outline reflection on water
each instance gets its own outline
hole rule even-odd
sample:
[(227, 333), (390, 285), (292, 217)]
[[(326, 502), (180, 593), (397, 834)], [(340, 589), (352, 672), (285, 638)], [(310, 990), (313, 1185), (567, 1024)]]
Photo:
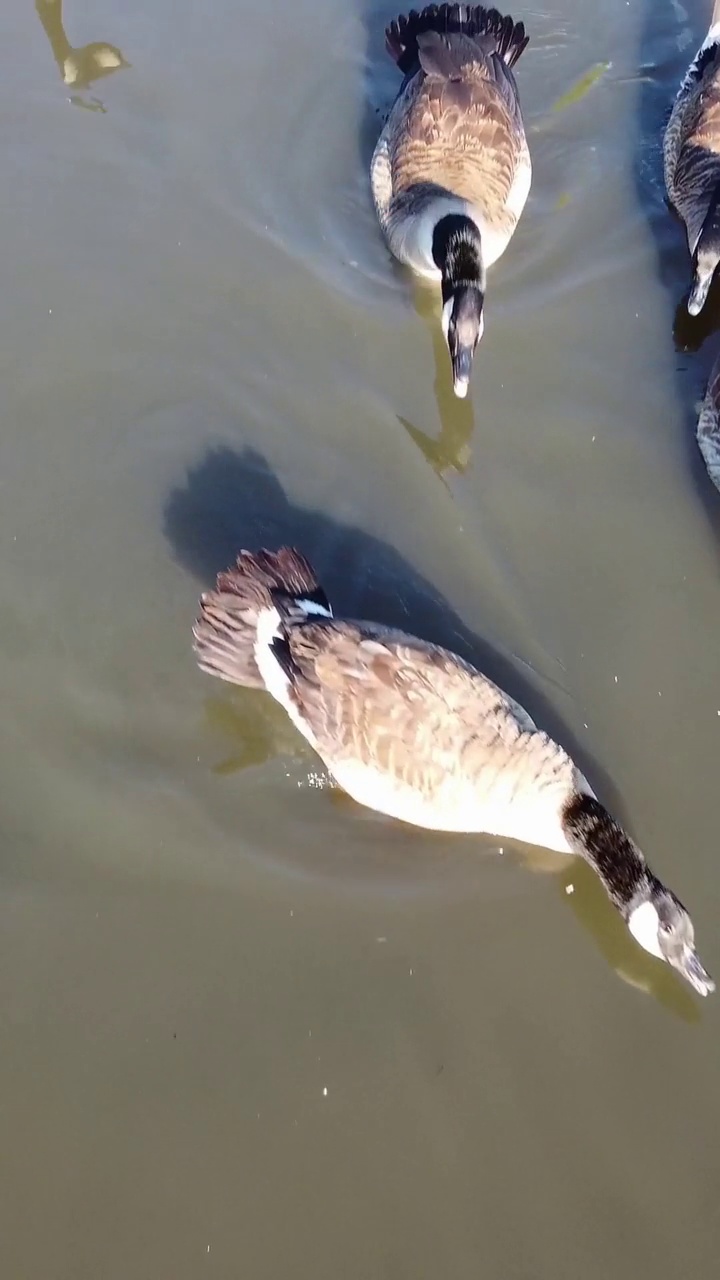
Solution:
[[(715, 1274), (717, 1251), (718, 1000), (695, 1004), (666, 967), (639, 951), (589, 868), (531, 851), (401, 829), (317, 782), (318, 761), (269, 696), (204, 681), (192, 657), (190, 629), (199, 594), (242, 546), (297, 541), (316, 563), (339, 611), (386, 621), (446, 645), (486, 670), (565, 745), (691, 912), (712, 971), (718, 960), (717, 784), (720, 503), (696, 449), (696, 409), (719, 338), (691, 356), (673, 350), (673, 316), (688, 287), (688, 246), (664, 206), (660, 139), (670, 101), (706, 28), (710, 0), (557, 0), (521, 15), (532, 25), (522, 96), (533, 147), (534, 185), (514, 243), (500, 265), (471, 405), (454, 400), (431, 289), (412, 310), (412, 282), (386, 256), (368, 193), (367, 160), (397, 76), (381, 45), (390, 0), (273, 6), (215, 0), (211, 10), (165, 0), (35, 1), (4, 9), (5, 102), (10, 114), (2, 303), (5, 412), (0, 520), (1, 1003), (4, 1178), (3, 1264), (7, 1277), (263, 1277), (474, 1276), (634, 1280)], [(94, 81), (126, 64), (119, 50), (72, 50), (93, 35), (111, 37), (152, 75), (121, 77), (101, 129), (57, 106), (71, 92), (90, 106)], [(559, 112), (551, 108), (604, 62), (613, 67)]]
[[(265, 764), (281, 755), (300, 758), (307, 755), (307, 750), (303, 751), (304, 741), (294, 730), (283, 710), (262, 691), (247, 690), (242, 692), (228, 690), (224, 698), (210, 696), (206, 701), (207, 721), (212, 730), (227, 738), (232, 747), (231, 753), (212, 767), (218, 775), (228, 775)], [(248, 731), (251, 723), (253, 732)]]
[(463, 400), (454, 395), (448, 349), (442, 333), (439, 290), (434, 291), (418, 282), (413, 282), (415, 310), (426, 323), (431, 338), (435, 373), (433, 388), (441, 428), (439, 436), (434, 439), (398, 414), (399, 421), (419, 448), (434, 471), (442, 478), (447, 471), (464, 472), (468, 466), (471, 458), (471, 438), (473, 430), (472, 381), (468, 397)]
[[(103, 41), (90, 43), (77, 47), (72, 46), (67, 37), (63, 20), (62, 0), (35, 0), (35, 7), (50, 44), (54, 58), (64, 84), (74, 90), (84, 90), (96, 81), (130, 65), (116, 46)], [(75, 105), (92, 110), (106, 111), (104, 105), (98, 98), (84, 98), (74, 92), (69, 100)]]
[[(705, 305), (699, 315), (693, 316), (688, 312), (689, 284), (676, 308), (673, 325), (673, 337), (677, 351), (694, 353), (700, 350), (708, 338), (720, 330), (720, 281), (716, 276), (711, 285)], [(690, 262), (688, 258), (688, 280), (691, 273)]]

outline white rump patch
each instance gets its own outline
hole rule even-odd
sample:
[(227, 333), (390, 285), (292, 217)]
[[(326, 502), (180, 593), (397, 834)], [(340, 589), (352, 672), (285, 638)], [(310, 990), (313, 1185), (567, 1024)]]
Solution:
[(329, 618), (333, 618), (332, 610), (314, 601), (302, 598), (298, 598), (296, 601), (297, 606), (309, 617), (314, 615)]
[(654, 905), (649, 901), (643, 903), (633, 911), (628, 921), (628, 927), (634, 938), (647, 952), (659, 958), (664, 959), (663, 953), (660, 949), (658, 939), (659, 920), (658, 913)]
[(280, 636), (280, 617), (276, 607), (260, 610), (258, 616), (254, 656), (267, 691), (288, 710), (288, 680), (271, 649), (273, 641)]
[[(266, 689), (285, 710), (300, 733), (315, 747), (315, 738), (309, 725), (299, 713), (291, 694), (290, 680), (272, 650), (273, 641), (281, 636), (281, 618), (275, 606), (260, 611), (258, 615), (254, 654), (256, 663)], [(333, 613), (315, 602), (304, 600), (297, 600), (298, 604), (307, 615), (316, 615), (331, 618)]]

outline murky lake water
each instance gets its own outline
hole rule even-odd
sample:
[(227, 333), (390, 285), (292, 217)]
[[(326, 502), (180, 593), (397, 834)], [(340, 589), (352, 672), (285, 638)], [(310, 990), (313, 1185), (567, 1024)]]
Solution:
[[(382, 54), (382, 25), (395, 11), (324, 0), (294, 6), (77, 1), (26, 0), (6, 12), (1, 100), (5, 124), (1, 325), (4, 417), (0, 478), (1, 891), (0, 1088), (4, 1165), (0, 1249), (4, 1276), (38, 1280), (253, 1277), (561, 1280), (715, 1275), (718, 1251), (718, 996), (701, 1004), (666, 969), (638, 951), (587, 868), (499, 851), (491, 841), (445, 839), (396, 827), (316, 784), (317, 761), (268, 699), (202, 678), (189, 649), (197, 596), (241, 546), (294, 541), (312, 557), (338, 609), (398, 623), (476, 658), (571, 748), (693, 914), (703, 961), (720, 976), (717, 766), (720, 747), (720, 502), (695, 454), (693, 418), (715, 343), (683, 355), (673, 342), (674, 313), (690, 278), (683, 236), (663, 206), (659, 142), (665, 111), (708, 18), (709, 0), (608, 0), (519, 9), (533, 40), (517, 71), (536, 171), (531, 200), (506, 258), (493, 270), (470, 404), (455, 401), (429, 306), (387, 259), (371, 210), (365, 165), (396, 76)], [(106, 50), (72, 54), (60, 21), (72, 46), (107, 40), (129, 64), (87, 86), (87, 69), (118, 60)], [(555, 112), (552, 105), (599, 61), (612, 65), (584, 96)]]

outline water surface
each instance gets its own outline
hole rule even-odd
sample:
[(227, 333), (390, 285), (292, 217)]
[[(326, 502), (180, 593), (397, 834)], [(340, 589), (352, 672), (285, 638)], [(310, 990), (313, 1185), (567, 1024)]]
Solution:
[[(470, 404), (455, 402), (430, 303), (389, 262), (372, 217), (365, 165), (395, 80), (380, 35), (393, 10), (320, 0), (280, 8), (219, 0), (212, 6), (27, 0), (6, 15), (1, 103), (6, 124), (0, 316), (4, 417), (0, 477), (0, 648), (2, 1135), (5, 1163), (0, 1252), (5, 1274), (35, 1280), (393, 1277), (621, 1280), (715, 1274), (718, 1246), (718, 1003), (699, 1001), (633, 944), (588, 869), (410, 831), (363, 812), (325, 786), (314, 756), (262, 694), (231, 690), (198, 674), (189, 647), (197, 596), (242, 545), (295, 541), (312, 557), (337, 608), (405, 625), (479, 661), (568, 745), (694, 915), (703, 962), (720, 973), (716, 808), (720, 715), (719, 501), (695, 456), (693, 417), (715, 342), (672, 338), (689, 271), (682, 234), (663, 206), (658, 140), (673, 91), (707, 23), (707, 4), (572, 0), (521, 10), (533, 40), (517, 71), (535, 163), (534, 190), (511, 248), (492, 273)], [(601, 62), (610, 67), (556, 112), (552, 107)]]

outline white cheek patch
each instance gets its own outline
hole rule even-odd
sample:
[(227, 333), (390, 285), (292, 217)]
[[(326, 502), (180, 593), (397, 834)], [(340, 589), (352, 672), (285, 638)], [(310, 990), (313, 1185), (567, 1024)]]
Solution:
[(453, 298), (452, 295), (444, 305), (442, 313), (442, 330), (446, 343), (448, 340), (449, 326), (453, 308)]
[(664, 959), (658, 940), (659, 919), (657, 911), (652, 902), (645, 902), (635, 909), (628, 920), (628, 928), (639, 945), (654, 956)]

